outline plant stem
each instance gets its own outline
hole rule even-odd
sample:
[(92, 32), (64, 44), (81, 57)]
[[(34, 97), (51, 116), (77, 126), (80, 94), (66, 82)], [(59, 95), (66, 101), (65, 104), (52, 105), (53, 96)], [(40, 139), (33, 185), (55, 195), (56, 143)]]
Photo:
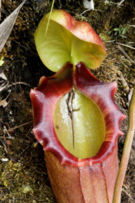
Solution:
[(114, 192), (113, 203), (120, 203), (121, 199), (121, 195), (122, 187), (124, 180), (124, 179), (126, 172), (129, 159), (130, 155), (131, 148), (134, 134), (135, 130), (135, 87), (133, 93), (129, 108), (129, 123), (127, 135), (125, 141), (122, 157), (118, 174), (115, 186)]

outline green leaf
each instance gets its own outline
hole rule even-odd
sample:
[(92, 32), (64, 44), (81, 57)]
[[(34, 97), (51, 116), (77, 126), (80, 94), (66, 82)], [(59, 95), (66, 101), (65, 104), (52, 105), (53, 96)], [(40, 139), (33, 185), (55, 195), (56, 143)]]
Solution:
[(48, 18), (45, 17), (40, 23), (38, 28), (35, 34), (35, 41), (38, 53), (43, 63), (51, 70), (55, 72), (57, 72), (66, 62), (71, 61), (70, 51), (71, 49), (71, 36), (69, 32), (63, 27), (57, 23), (51, 20), (50, 21), (47, 34), (45, 37), (46, 27), (46, 26)]
[[(43, 17), (35, 33), (35, 42), (38, 53), (43, 63), (51, 70), (55, 72), (57, 72), (66, 62), (70, 62), (74, 65), (78, 64), (79, 62), (83, 62), (90, 68), (94, 69), (100, 66), (101, 63), (105, 56), (105, 51), (102, 45), (101, 41), (98, 36), (88, 24), (84, 24), (78, 21), (75, 21), (77, 25), (74, 29), (69, 28), (67, 29), (66, 21), (64, 20), (67, 20), (62, 11), (53, 11), (50, 19), (47, 18), (49, 18), (49, 14)], [(82, 27), (84, 27), (86, 31), (87, 32), (88, 32), (86, 28), (92, 29), (90, 37), (93, 42), (89, 42), (85, 40), (81, 40), (86, 38), (86, 34), (82, 34)], [(68, 16), (68, 19), (70, 15), (66, 13)], [(73, 21), (73, 19), (71, 16), (71, 21)], [(69, 26), (70, 24), (72, 22), (69, 22)], [(48, 23), (48, 19), (49, 21), (49, 26)], [(94, 42), (97, 40), (97, 43)]]
[(74, 37), (72, 41), (72, 46), (71, 51), (72, 61), (74, 65), (76, 65), (80, 62), (82, 62), (88, 67), (92, 69), (94, 69), (100, 66), (101, 62), (104, 58), (105, 54), (104, 56), (103, 48), (99, 45), (91, 43), (89, 43), (85, 41), (79, 39), (75, 37)]

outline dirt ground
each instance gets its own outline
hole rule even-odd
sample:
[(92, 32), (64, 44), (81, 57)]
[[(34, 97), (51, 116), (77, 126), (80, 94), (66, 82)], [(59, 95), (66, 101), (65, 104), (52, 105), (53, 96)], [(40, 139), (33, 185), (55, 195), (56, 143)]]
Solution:
[[(46, 13), (50, 11), (52, 1), (46, 0), (27, 0), (21, 11), (11, 34), (0, 56), (0, 60), (4, 61), (3, 65), (0, 65), (0, 74), (5, 76), (0, 77), (0, 87), (5, 87), (0, 92), (0, 202), (31, 203), (36, 203), (40, 202), (49, 203), (56, 203), (48, 178), (42, 148), (37, 142), (32, 131), (32, 110), (29, 95), (30, 89), (38, 85), (39, 78), (43, 75), (48, 76), (54, 74), (46, 69), (39, 58), (35, 48), (33, 34), (42, 16)], [(95, 9), (90, 11), (86, 11), (81, 0), (55, 0), (54, 8), (60, 9), (64, 9), (77, 19), (89, 22), (103, 40), (106, 46), (107, 52), (107, 56), (99, 69), (93, 72), (100, 80), (108, 82), (117, 81), (118, 85), (118, 89), (115, 98), (118, 105), (121, 111), (128, 116), (128, 105), (132, 89), (135, 83), (135, 61), (134, 57), (135, 53), (135, 0), (126, 0), (119, 6), (120, 0), (94, 0), (95, 4)], [(135, 202), (135, 141), (134, 141), (122, 193), (122, 203), (131, 203)], [(18, 6), (21, 1), (13, 0), (2, 0), (1, 21), (13, 11)], [(120, 159), (123, 148), (124, 139), (127, 131), (128, 119), (126, 119), (120, 126), (125, 135), (119, 138), (119, 157)]]

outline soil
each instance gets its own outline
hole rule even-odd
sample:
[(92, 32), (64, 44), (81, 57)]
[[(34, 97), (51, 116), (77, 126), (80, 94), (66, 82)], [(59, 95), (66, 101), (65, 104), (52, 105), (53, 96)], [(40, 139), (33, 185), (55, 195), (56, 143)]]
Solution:
[[(0, 202), (31, 203), (45, 202), (46, 203), (56, 203), (47, 174), (42, 147), (37, 142), (32, 131), (32, 110), (29, 95), (30, 89), (38, 85), (38, 81), (42, 75), (48, 76), (53, 74), (42, 63), (36, 51), (35, 47), (33, 34), (40, 20), (44, 14), (50, 11), (52, 1), (46, 0), (27, 0), (20, 12), (12, 32), (1, 54), (5, 63), (0, 66), (0, 73), (4, 74), (5, 78), (0, 78), (0, 87), (6, 86), (0, 93)], [(125, 134), (119, 138), (119, 159), (121, 157), (124, 141), (128, 126), (128, 109), (131, 92), (135, 82), (135, 62), (134, 58), (135, 52), (135, 0), (125, 1), (118, 7), (120, 1), (99, 0), (95, 0), (95, 9), (90, 11), (86, 11), (81, 0), (55, 0), (54, 8), (60, 9), (64, 9), (77, 19), (89, 22), (103, 40), (107, 50), (107, 54), (106, 58), (99, 69), (93, 72), (100, 80), (108, 82), (117, 81), (118, 87), (115, 97), (116, 102), (120, 109), (127, 117), (120, 127)], [(131, 203), (135, 202), (135, 141), (134, 141), (122, 192), (122, 203)], [(16, 0), (2, 0), (1, 22), (22, 2)]]

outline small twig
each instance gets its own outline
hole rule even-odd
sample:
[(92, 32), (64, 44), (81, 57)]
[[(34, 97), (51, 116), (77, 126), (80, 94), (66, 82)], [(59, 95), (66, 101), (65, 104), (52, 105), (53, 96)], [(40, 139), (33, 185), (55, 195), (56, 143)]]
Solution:
[(119, 7), (123, 4), (125, 0), (121, 0), (118, 4), (117, 7)]
[(28, 83), (24, 82), (14, 82), (16, 83), (12, 83), (10, 86), (9, 84), (7, 88), (9, 88), (13, 86), (20, 85), (24, 85), (30, 87), (30, 85)]
[(125, 141), (122, 157), (118, 174), (115, 186), (113, 201), (113, 203), (120, 203), (121, 197), (122, 186), (124, 181), (124, 179), (126, 172), (129, 159), (130, 155), (131, 148), (134, 135), (135, 129), (135, 87), (133, 93), (129, 108), (129, 122), (127, 135)]
[(135, 61), (131, 59), (131, 58), (119, 44), (118, 46), (117, 46), (120, 51), (124, 54), (126, 58), (128, 58), (131, 63), (135, 64)]
[(123, 184), (123, 189), (122, 190), (127, 196), (130, 200), (134, 200), (133, 199), (131, 196), (131, 194), (129, 194), (127, 190), (129, 188), (125, 187), (124, 186)]
[(0, 139), (5, 139), (3, 140), (7, 139), (10, 140), (14, 140), (16, 138), (12, 137), (6, 137), (0, 136)]
[(73, 90), (70, 92), (69, 91), (68, 97), (66, 101), (67, 105), (68, 113), (71, 120), (72, 125), (72, 129), (73, 141), (73, 149), (74, 147), (75, 138), (74, 135), (74, 129), (73, 114), (73, 100), (75, 96), (75, 94)]
[(8, 152), (6, 144), (1, 140), (0, 141), (2, 143), (4, 150), (6, 153), (7, 155), (8, 153)]
[(117, 43), (117, 44), (131, 49), (135, 50), (135, 47), (133, 47), (129, 45), (118, 42)]
[(31, 147), (29, 145), (20, 152), (18, 157), (21, 158), (23, 157), (21, 156), (25, 153), (23, 152), (27, 152), (25, 151), (27, 150)]
[(131, 27), (135, 28), (135, 25), (128, 25)]
[(105, 43), (112, 43), (116, 41), (114, 40), (108, 40), (110, 41), (105, 41)]
[(80, 12), (80, 16), (81, 16), (87, 12), (91, 10), (89, 9), (84, 10), (81, 14)]
[(121, 84), (122, 84), (124, 89), (126, 93), (129, 93), (130, 89), (127, 82), (124, 77), (122, 72), (120, 70), (120, 78)]
[(9, 128), (8, 131), (9, 132), (22, 127), (28, 125), (34, 121), (31, 121), (33, 120), (29, 121), (19, 125), (12, 128)]
[[(4, 124), (3, 129), (3, 130), (5, 141), (7, 137), (8, 139), (11, 138), (12, 140), (11, 136), (12, 137), (9, 132), (6, 126)], [(8, 137), (5, 136), (7, 133)]]
[(8, 84), (4, 87), (3, 88), (1, 91), (5, 91), (5, 90), (10, 88), (10, 87), (18, 85), (24, 85), (28, 87), (30, 87), (30, 84), (29, 84), (25, 82), (14, 82), (16, 83)]

